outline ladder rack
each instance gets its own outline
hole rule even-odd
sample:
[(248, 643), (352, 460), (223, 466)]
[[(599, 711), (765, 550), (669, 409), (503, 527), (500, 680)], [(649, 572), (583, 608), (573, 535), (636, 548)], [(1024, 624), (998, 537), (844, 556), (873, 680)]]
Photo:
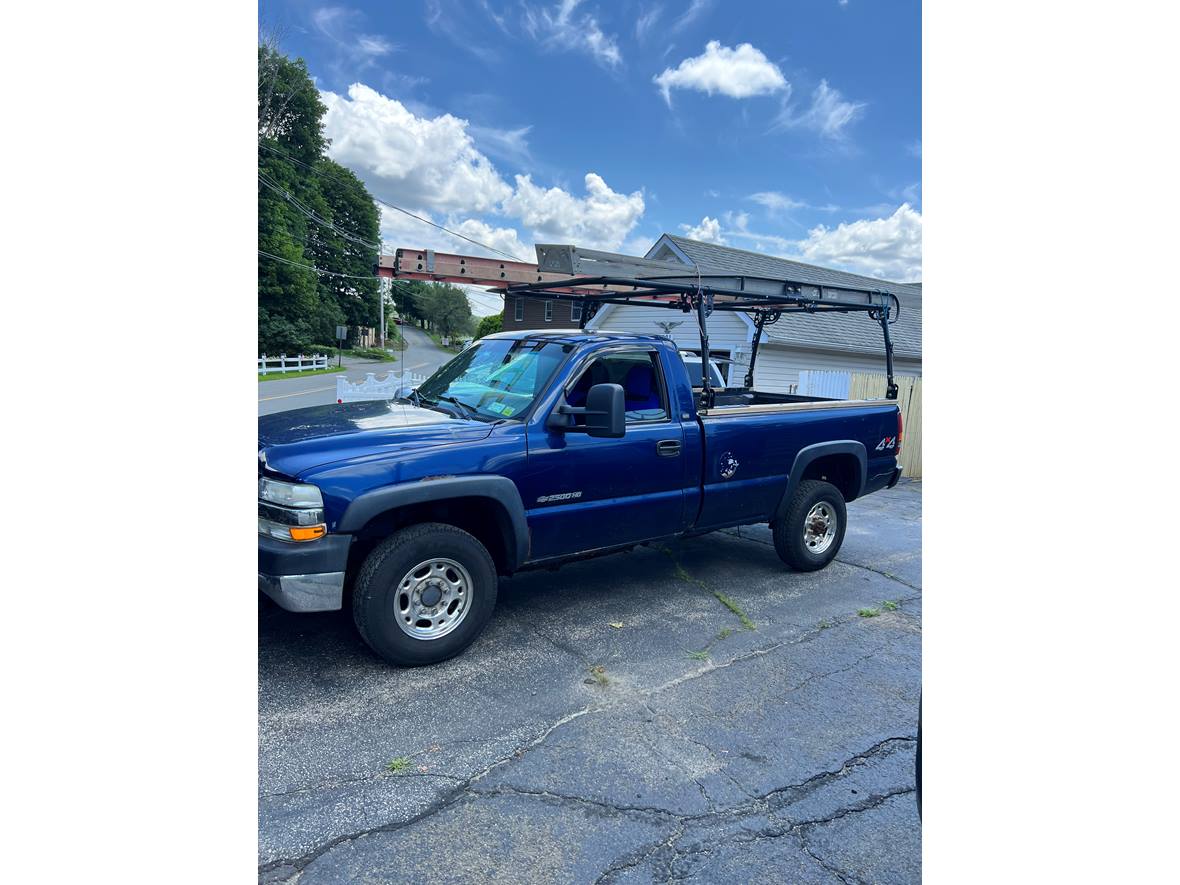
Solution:
[(865, 313), (882, 326), (888, 379), (887, 398), (896, 399), (897, 389), (893, 373), (893, 349), (889, 328), (901, 311), (898, 295), (886, 289), (855, 288), (697, 268), (685, 269), (685, 265), (557, 244), (537, 244), (537, 264), (438, 252), (433, 250), (398, 248), (392, 256), (381, 255), (377, 270), (379, 276), (482, 286), (513, 296), (584, 302), (583, 326), (602, 304), (639, 304), (696, 313), (701, 339), (703, 384), (702, 404), (709, 408), (714, 402), (708, 370), (709, 358), (707, 319), (713, 311), (742, 311), (755, 315), (756, 329), (745, 384), (752, 387), (754, 365), (763, 328), (789, 313)]

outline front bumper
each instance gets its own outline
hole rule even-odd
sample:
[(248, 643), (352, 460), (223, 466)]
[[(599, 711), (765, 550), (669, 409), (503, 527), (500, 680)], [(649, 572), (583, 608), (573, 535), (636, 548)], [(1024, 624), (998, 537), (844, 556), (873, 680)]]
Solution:
[(258, 538), (259, 550), (258, 570), (259, 588), (281, 607), (291, 612), (306, 612), (338, 610), (342, 607), (344, 582), (349, 550), (353, 537), (346, 534), (330, 534), (315, 541), (295, 543), (282, 541), (260, 534)]

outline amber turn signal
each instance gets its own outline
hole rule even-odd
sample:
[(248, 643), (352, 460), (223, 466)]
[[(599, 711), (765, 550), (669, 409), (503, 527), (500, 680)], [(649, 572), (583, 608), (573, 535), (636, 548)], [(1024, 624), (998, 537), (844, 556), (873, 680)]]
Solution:
[(311, 526), (292, 526), (289, 530), (292, 539), (296, 541), (306, 541), (318, 539), (326, 534), (326, 527), (323, 523)]

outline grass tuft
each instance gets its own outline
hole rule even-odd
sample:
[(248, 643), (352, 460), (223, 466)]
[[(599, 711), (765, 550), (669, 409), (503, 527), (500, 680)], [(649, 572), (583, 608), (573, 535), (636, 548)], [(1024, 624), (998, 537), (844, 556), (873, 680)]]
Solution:
[(709, 652), (707, 648), (699, 651), (691, 651), (687, 652), (687, 656), (695, 660), (707, 660), (709, 656)]
[(860, 617), (869, 618), (878, 616), (880, 612), (875, 608), (860, 608), (857, 613)]
[(411, 766), (411, 758), (402, 756), (392, 760), (387, 764), (386, 769), (390, 772), (396, 774), (400, 774)]
[(609, 684), (609, 679), (606, 674), (604, 666), (600, 665), (590, 667), (589, 671), (594, 681), (600, 686), (605, 686)]
[(896, 611), (899, 607), (898, 602), (887, 600), (881, 603), (882, 607), (887, 611)]

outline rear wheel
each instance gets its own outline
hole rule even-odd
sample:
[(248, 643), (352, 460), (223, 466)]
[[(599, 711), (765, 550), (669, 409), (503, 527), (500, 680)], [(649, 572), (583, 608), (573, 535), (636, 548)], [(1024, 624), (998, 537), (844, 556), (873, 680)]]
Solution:
[(846, 526), (846, 507), (842, 494), (833, 484), (817, 480), (804, 480), (799, 484), (783, 517), (771, 524), (776, 552), (784, 562), (796, 570), (811, 571), (823, 568), (835, 558), (842, 544)]
[(353, 617), (362, 638), (378, 655), (398, 666), (417, 666), (438, 663), (460, 653), (483, 631), (494, 609), (497, 591), (497, 573), (489, 552), (474, 536), (448, 524), (426, 523), (399, 530), (374, 549), (366, 558), (358, 574), (353, 595)]

